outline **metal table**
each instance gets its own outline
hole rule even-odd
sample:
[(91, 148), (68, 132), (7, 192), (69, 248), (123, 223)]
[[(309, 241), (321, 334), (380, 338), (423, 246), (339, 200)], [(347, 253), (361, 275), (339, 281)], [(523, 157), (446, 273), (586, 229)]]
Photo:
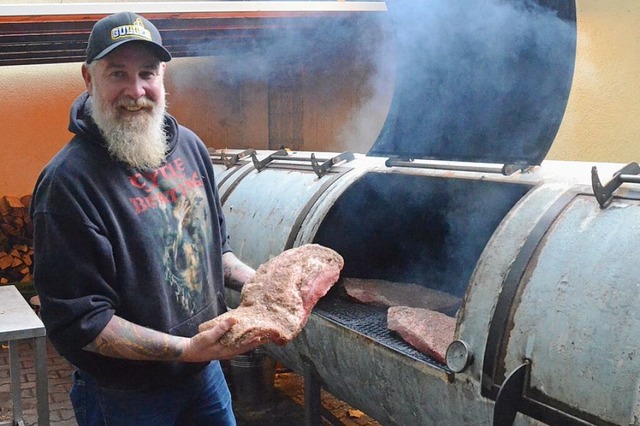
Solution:
[(36, 358), (35, 362), (36, 368), (36, 387), (38, 426), (50, 425), (49, 416), (47, 370), (46, 332), (43, 323), (19, 292), (15, 286), (0, 286), (0, 341), (9, 343), (9, 351), (12, 401), (13, 411), (13, 423), (0, 423), (0, 425), (12, 424), (17, 425), (24, 425), (21, 395), (21, 379), (18, 347), (20, 340), (29, 339), (35, 339)]

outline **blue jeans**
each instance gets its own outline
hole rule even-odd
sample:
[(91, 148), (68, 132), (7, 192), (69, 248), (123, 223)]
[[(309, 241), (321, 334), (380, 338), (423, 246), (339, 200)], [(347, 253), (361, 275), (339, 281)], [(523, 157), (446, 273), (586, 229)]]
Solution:
[(154, 388), (142, 391), (138, 390), (126, 390), (105, 388), (98, 385), (92, 377), (77, 369), (73, 375), (73, 384), (70, 395), (78, 426), (112, 425), (117, 426), (179, 426), (203, 425), (236, 426), (236, 421), (233, 413), (230, 393), (218, 360), (209, 364), (202, 373), (171, 387)]

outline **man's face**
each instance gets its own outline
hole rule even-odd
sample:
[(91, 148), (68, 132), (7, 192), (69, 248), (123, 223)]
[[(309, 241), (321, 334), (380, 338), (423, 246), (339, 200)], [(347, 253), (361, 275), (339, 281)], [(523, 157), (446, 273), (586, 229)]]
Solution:
[(102, 132), (112, 155), (119, 160), (123, 161), (136, 168), (151, 168), (159, 166), (164, 159), (166, 147), (166, 137), (163, 129), (165, 105), (164, 76), (165, 64), (159, 61), (150, 49), (141, 43), (130, 42), (116, 49), (105, 57), (88, 66), (83, 68), (83, 76), (92, 101), (92, 117)]

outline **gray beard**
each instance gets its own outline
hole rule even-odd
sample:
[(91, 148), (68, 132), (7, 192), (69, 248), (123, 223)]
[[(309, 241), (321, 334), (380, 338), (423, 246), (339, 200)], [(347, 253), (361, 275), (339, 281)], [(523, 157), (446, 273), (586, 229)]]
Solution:
[(129, 119), (124, 119), (117, 117), (117, 111), (111, 106), (100, 102), (99, 94), (96, 93), (97, 98), (89, 97), (89, 107), (90, 114), (101, 132), (106, 142), (108, 151), (112, 157), (127, 164), (136, 169), (145, 170), (154, 169), (162, 165), (166, 157), (167, 143), (167, 136), (164, 129), (164, 115), (166, 107), (163, 96), (150, 113), (142, 116)]

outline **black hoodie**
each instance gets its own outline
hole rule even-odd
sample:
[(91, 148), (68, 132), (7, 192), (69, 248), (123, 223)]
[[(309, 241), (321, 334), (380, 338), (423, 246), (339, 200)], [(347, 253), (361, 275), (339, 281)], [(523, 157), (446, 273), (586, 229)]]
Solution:
[(46, 166), (36, 184), (31, 209), (34, 231), (34, 282), (41, 301), (41, 315), (50, 339), (61, 355), (105, 385), (128, 388), (154, 386), (171, 383), (203, 368), (205, 364), (190, 364), (171, 362), (130, 361), (103, 356), (81, 349), (97, 337), (114, 314), (140, 325), (170, 334), (189, 337), (197, 333), (197, 325), (224, 312), (222, 254), (229, 251), (223, 214), (214, 180), (214, 173), (206, 147), (198, 137), (167, 114), (165, 124), (169, 140), (169, 150), (165, 163), (155, 170), (140, 171), (114, 160), (107, 151), (100, 132), (87, 112), (87, 92), (74, 101), (68, 129), (76, 135)]

